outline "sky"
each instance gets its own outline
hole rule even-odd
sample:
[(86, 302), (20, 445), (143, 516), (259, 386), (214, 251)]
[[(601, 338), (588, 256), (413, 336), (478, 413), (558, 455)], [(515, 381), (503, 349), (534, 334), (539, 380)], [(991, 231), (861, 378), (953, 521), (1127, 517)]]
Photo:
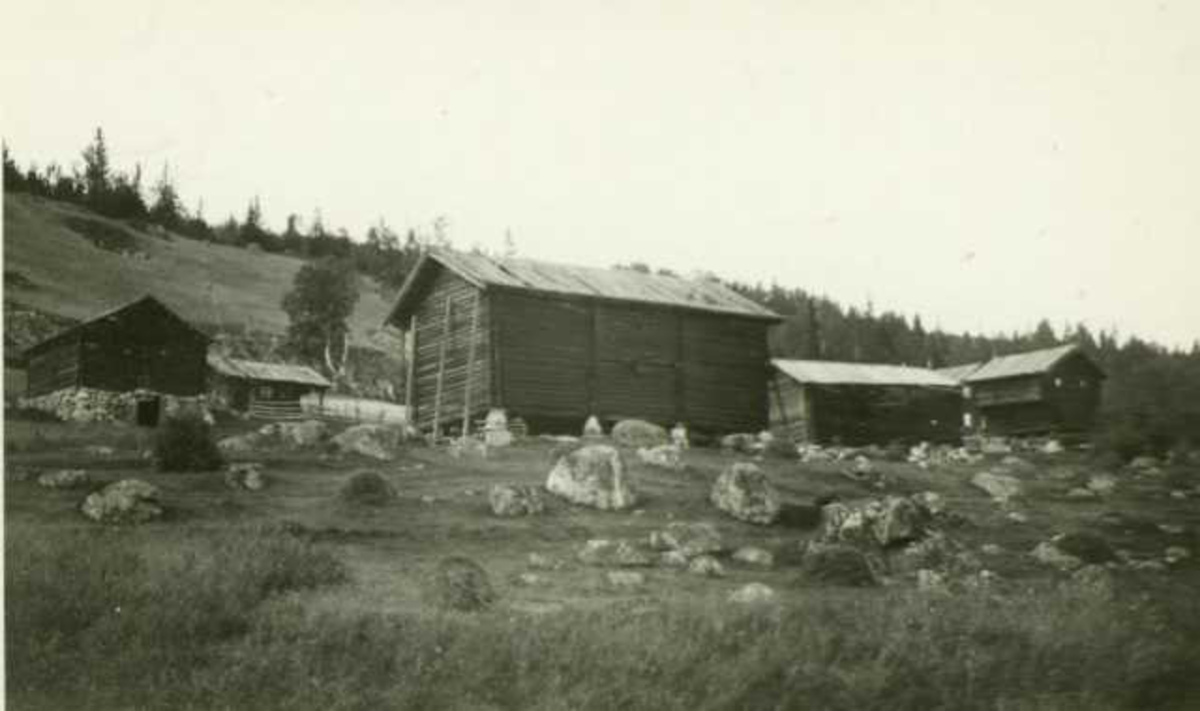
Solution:
[(455, 245), (499, 250), (510, 232), (521, 256), (599, 266), (637, 260), (686, 274), (705, 271), (739, 281), (796, 287), (852, 305), (921, 315), (926, 327), (992, 333), (1031, 329), (1041, 316), (1188, 348), (1200, 334), (1200, 2), (1106, 0), (667, 2), (372, 2), (50, 2), (5, 4), (0, 52), (0, 131), (20, 162), (75, 164), (96, 126), (104, 127), (112, 160), (122, 168), (140, 162), (150, 180), (168, 164), (189, 206), (201, 198), (209, 221), (239, 215), (256, 194), (270, 226), (281, 229), (289, 212), (361, 233), (374, 221), (425, 231), (441, 215)]

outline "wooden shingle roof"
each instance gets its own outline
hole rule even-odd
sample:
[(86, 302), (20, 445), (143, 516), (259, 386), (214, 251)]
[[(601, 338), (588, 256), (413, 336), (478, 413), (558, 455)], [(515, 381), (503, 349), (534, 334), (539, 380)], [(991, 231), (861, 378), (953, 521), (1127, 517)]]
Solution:
[(501, 258), (446, 249), (433, 249), (423, 255), (401, 289), (391, 313), (391, 319), (410, 311), (418, 294), (423, 272), (438, 265), (451, 271), (480, 289), (498, 288), (536, 292), (545, 294), (650, 304), (774, 321), (781, 320), (777, 314), (715, 281), (686, 279), (678, 276), (646, 273), (632, 270), (608, 269), (558, 264), (520, 258)]
[(327, 388), (332, 385), (326, 378), (310, 367), (293, 364), (279, 364), (230, 358), (210, 352), (207, 358), (208, 365), (214, 371), (227, 377), (258, 381), (301, 384)]
[(931, 369), (896, 365), (803, 360), (773, 359), (772, 363), (778, 370), (799, 383), (806, 384), (839, 385), (907, 386), (946, 388), (957, 388), (958, 382)]

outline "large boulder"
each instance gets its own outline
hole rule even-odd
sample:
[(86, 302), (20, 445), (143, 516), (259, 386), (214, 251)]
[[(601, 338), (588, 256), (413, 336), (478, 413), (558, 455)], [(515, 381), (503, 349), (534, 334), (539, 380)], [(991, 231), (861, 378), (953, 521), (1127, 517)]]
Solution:
[(644, 447), (648, 448), (670, 443), (668, 434), (664, 428), (655, 424), (641, 420), (631, 419), (618, 422), (611, 431), (611, 436), (614, 441), (623, 446), (636, 449)]
[(489, 491), (489, 501), (492, 511), (496, 516), (507, 517), (515, 517), (539, 514), (544, 511), (544, 502), (540, 491), (537, 487), (506, 484), (494, 484)]
[(713, 524), (706, 522), (671, 522), (663, 530), (651, 532), (650, 545), (659, 550), (675, 550), (690, 558), (697, 555), (719, 552), (724, 548), (719, 530)]
[(396, 428), (377, 424), (358, 424), (347, 429), (332, 439), (342, 453), (352, 453), (384, 461), (390, 461), (393, 457), (393, 451), (400, 443), (402, 432)]
[(774, 557), (772, 553), (765, 549), (753, 546), (746, 546), (736, 550), (731, 556), (734, 561), (745, 565), (762, 568), (771, 568), (774, 564)]
[(161, 517), (163, 510), (159, 503), (159, 490), (154, 486), (144, 481), (136, 479), (127, 479), (110, 484), (100, 491), (88, 495), (81, 506), (81, 512), (87, 517), (97, 522), (122, 524), (127, 523), (141, 523)]
[(997, 502), (1003, 504), (1013, 498), (1021, 495), (1023, 488), (1021, 481), (1011, 476), (986, 471), (977, 473), (972, 479), (971, 484), (984, 491)]
[(292, 444), (299, 447), (310, 447), (318, 445), (327, 438), (329, 429), (325, 422), (317, 420), (309, 420), (304, 422), (294, 423), (288, 423), (284, 426), (281, 436), (287, 439)]
[(636, 504), (637, 498), (626, 473), (625, 465), (619, 450), (609, 445), (591, 444), (574, 450), (559, 459), (549, 474), (546, 483), (547, 490), (573, 503), (605, 510), (620, 510), (630, 508)]
[(80, 469), (63, 469), (55, 471), (43, 473), (38, 476), (37, 481), (38, 485), (46, 488), (65, 489), (87, 486), (92, 481), (87, 471)]
[(580, 562), (590, 565), (609, 567), (644, 567), (652, 564), (651, 558), (628, 542), (623, 540), (593, 539), (586, 542), (583, 548), (578, 552), (577, 557)]
[(779, 494), (759, 467), (751, 463), (738, 462), (730, 465), (715, 481), (710, 493), (710, 500), (714, 506), (739, 520), (760, 525), (769, 525), (777, 519), (781, 507)]
[(745, 585), (731, 593), (728, 597), (729, 602), (744, 605), (757, 605), (770, 604), (776, 602), (778, 596), (772, 588), (762, 583), (753, 582)]

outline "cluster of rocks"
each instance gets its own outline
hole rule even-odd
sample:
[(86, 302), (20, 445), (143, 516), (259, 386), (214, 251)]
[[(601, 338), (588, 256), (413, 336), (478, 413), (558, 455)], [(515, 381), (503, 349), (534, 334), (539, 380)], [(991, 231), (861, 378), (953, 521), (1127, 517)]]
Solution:
[(647, 447), (642, 447), (637, 449), (638, 458), (645, 464), (669, 470), (678, 471), (684, 468), (682, 457), (682, 447), (673, 443)]
[(127, 479), (110, 484), (99, 491), (88, 495), (81, 505), (80, 509), (83, 515), (97, 522), (116, 524), (137, 524), (160, 518), (163, 514), (158, 488), (144, 481), (136, 479)]
[(1037, 544), (1028, 554), (1036, 561), (1064, 572), (1078, 571), (1091, 567), (1100, 567), (1108, 569), (1125, 569), (1141, 571), (1162, 572), (1179, 565), (1191, 558), (1191, 549), (1177, 545), (1167, 545), (1160, 556), (1139, 557), (1124, 549), (1113, 549), (1106, 540), (1097, 534), (1086, 532), (1061, 533)]
[(822, 521), (817, 536), (805, 546), (803, 566), (806, 578), (816, 582), (856, 586), (876, 585), (892, 576), (912, 577), (924, 589), (945, 588), (949, 580), (960, 580), (973, 585), (984, 571), (975, 555), (945, 534), (942, 528), (951, 524), (953, 517), (947, 511), (939, 495), (933, 492), (924, 492), (909, 497), (891, 496), (849, 504), (834, 502), (822, 507)]
[(121, 392), (115, 392), (90, 388), (72, 387), (31, 398), (22, 398), (19, 402), (21, 407), (48, 413), (63, 421), (83, 423), (98, 422), (124, 422), (131, 423), (135, 422), (138, 402), (148, 398), (159, 398), (162, 404), (162, 412), (165, 417), (176, 417), (193, 413), (211, 423), (212, 419), (206, 399), (202, 397), (183, 397), (142, 390)]
[(1018, 479), (1002, 471), (990, 470), (976, 473), (971, 480), (972, 485), (988, 494), (995, 502), (1003, 506), (1008, 504), (1012, 499), (1022, 496), (1024, 489), (1023, 483)]
[(37, 478), (38, 485), (46, 488), (57, 489), (67, 489), (84, 487), (91, 484), (91, 478), (87, 471), (80, 469), (63, 469), (50, 472), (41, 473)]
[(266, 424), (256, 431), (225, 438), (218, 442), (218, 448), (225, 454), (245, 454), (256, 450), (274, 447), (311, 447), (319, 445), (328, 439), (329, 429), (327, 424), (317, 419), (300, 422), (282, 422)]
[(506, 484), (494, 484), (489, 491), (489, 504), (494, 515), (502, 517), (516, 517), (540, 514), (545, 510), (545, 504), (539, 487)]

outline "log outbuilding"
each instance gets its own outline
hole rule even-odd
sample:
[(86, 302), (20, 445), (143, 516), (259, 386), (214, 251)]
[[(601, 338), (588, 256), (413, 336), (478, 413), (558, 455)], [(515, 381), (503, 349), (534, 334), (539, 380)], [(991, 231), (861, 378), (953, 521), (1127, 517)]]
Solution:
[(459, 429), (494, 408), (502, 408), (536, 428), (575, 431), (590, 414), (609, 422), (635, 417), (663, 424), (682, 422), (697, 430), (714, 432), (755, 431), (767, 422), (768, 327), (780, 320), (776, 314), (716, 282), (629, 270), (570, 266), (436, 249), (423, 256), (403, 285), (388, 320), (407, 333), (410, 366), (407, 398), (414, 424), (423, 429)]

